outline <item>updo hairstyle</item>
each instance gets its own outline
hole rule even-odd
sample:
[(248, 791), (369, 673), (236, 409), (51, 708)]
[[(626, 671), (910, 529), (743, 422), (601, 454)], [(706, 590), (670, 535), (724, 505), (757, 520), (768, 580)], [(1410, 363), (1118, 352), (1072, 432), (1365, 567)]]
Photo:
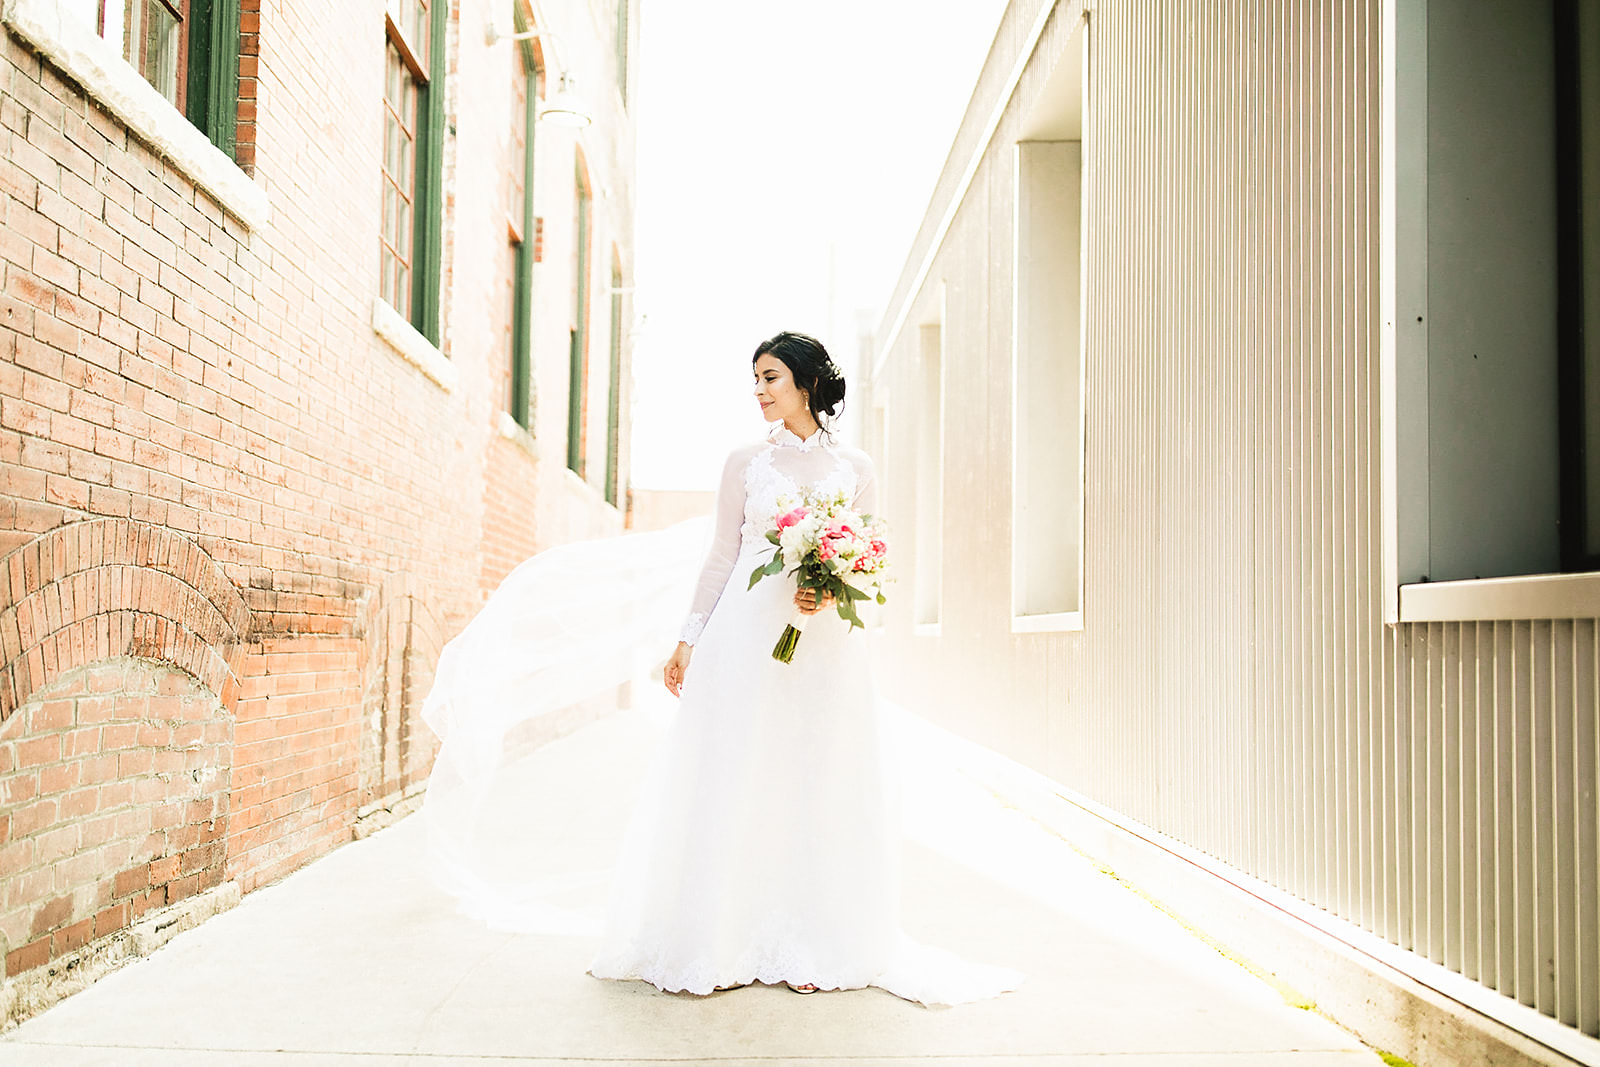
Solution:
[(821, 427), (825, 416), (832, 420), (842, 410), (846, 391), (845, 379), (820, 341), (802, 333), (783, 331), (759, 344), (752, 358), (752, 364), (763, 355), (770, 354), (784, 363), (791, 372), (797, 386), (807, 394), (809, 410)]

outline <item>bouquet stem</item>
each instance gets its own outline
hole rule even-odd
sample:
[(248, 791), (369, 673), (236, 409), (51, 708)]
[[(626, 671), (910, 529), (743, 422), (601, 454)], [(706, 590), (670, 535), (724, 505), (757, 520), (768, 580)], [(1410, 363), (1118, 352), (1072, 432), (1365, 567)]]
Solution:
[(792, 617), (775, 647), (772, 654), (774, 659), (784, 663), (791, 663), (801, 633), (804, 629), (808, 617), (803, 613), (796, 611)]

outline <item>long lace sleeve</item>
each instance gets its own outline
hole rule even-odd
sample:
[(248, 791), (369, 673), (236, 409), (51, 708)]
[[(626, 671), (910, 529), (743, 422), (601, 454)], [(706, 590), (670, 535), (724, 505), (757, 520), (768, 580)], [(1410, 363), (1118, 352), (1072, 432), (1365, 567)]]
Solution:
[(870, 456), (863, 451), (853, 449), (849, 460), (856, 469), (857, 486), (852, 505), (856, 512), (869, 514), (877, 518), (882, 518), (878, 514), (875, 466)]
[(749, 456), (746, 449), (738, 449), (727, 459), (716, 496), (713, 539), (694, 591), (689, 614), (680, 633), (680, 640), (692, 645), (696, 642), (727, 581), (740, 550), (740, 529), (743, 519), (745, 501), (744, 472)]

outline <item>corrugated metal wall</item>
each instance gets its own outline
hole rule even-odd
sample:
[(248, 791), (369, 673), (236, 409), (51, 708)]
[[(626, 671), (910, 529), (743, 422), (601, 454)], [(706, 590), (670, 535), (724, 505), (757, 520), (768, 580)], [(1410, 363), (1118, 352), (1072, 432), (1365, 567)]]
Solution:
[[(917, 324), (942, 281), (947, 385), (943, 625), (939, 636), (912, 636), (906, 597), (891, 605), (886, 644), (899, 697), (1125, 814), (1592, 1035), (1600, 1032), (1600, 803), (1595, 788), (1600, 732), (1600, 647), (1595, 620), (1385, 626), (1382, 583), (1377, 285), (1380, 0), (1099, 0), (1093, 6), (1087, 130), (1087, 245), (1085, 629), (1080, 633), (1011, 635), (1004, 524), (1009, 513), (1012, 148), (1022, 113), (1081, 23), (1081, 3), (1061, 4), (1046, 26), (924, 279), (915, 273), (944, 207), (1041, 9), (1040, 0), (1017, 0), (1009, 11), (888, 321)], [(894, 330), (873, 395), (887, 410), (888, 516), (911, 513), (917, 331)]]

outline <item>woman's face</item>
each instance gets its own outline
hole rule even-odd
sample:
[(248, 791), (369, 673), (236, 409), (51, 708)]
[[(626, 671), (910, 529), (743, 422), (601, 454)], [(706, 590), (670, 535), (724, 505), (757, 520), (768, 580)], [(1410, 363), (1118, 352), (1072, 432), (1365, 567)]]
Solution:
[(784, 362), (768, 352), (759, 357), (753, 365), (755, 380), (755, 395), (762, 408), (764, 418), (768, 421), (809, 421), (808, 397), (795, 383), (792, 373)]

